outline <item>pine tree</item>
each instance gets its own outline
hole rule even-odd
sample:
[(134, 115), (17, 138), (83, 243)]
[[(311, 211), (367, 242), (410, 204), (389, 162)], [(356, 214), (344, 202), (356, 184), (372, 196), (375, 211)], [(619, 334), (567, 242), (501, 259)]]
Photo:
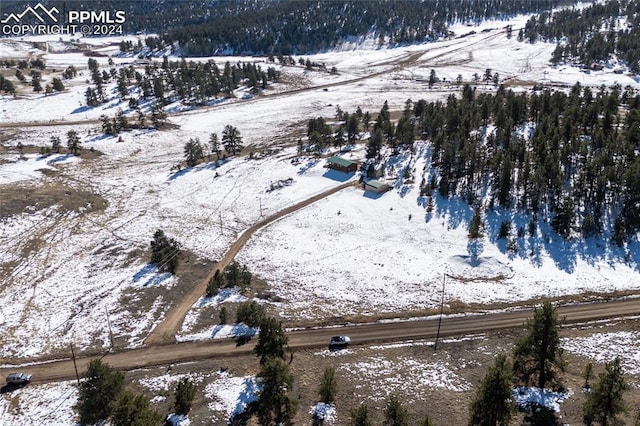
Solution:
[(437, 78), (436, 71), (433, 69), (431, 69), (428, 82), (429, 88), (432, 88), (435, 83), (437, 82)]
[(503, 220), (500, 225), (498, 237), (501, 238), (505, 238), (509, 237), (511, 230), (511, 224), (510, 220)]
[(362, 117), (363, 127), (365, 131), (368, 131), (369, 129), (371, 117), (369, 112), (367, 110)]
[(294, 378), (289, 369), (289, 367), (281, 358), (269, 358), (262, 365), (258, 378), (262, 386), (259, 396), (258, 403), (258, 414), (259, 424), (263, 426), (270, 426), (276, 424), (280, 424), (284, 426), (288, 426), (293, 424), (293, 419), (297, 406), (297, 401), (290, 396), (289, 394), (292, 389)]
[(222, 306), (220, 310), (219, 315), (220, 324), (223, 325), (227, 324), (228, 320), (228, 315), (227, 308), (224, 306)]
[(150, 244), (152, 252), (151, 263), (154, 263), (158, 265), (159, 270), (174, 273), (177, 266), (180, 249), (180, 244), (175, 239), (167, 237), (163, 230), (156, 230), (154, 237)]
[(129, 390), (125, 390), (119, 394), (114, 402), (110, 422), (112, 426), (146, 426), (159, 425), (161, 422), (161, 417), (159, 413), (150, 408), (148, 399), (143, 394), (135, 394)]
[(233, 287), (239, 285), (241, 278), (241, 268), (239, 263), (234, 260), (227, 265), (224, 269), (224, 279), (229, 287)]
[(535, 308), (533, 319), (527, 321), (527, 333), (516, 341), (513, 351), (514, 355), (514, 374), (520, 382), (525, 384), (534, 383), (541, 389), (558, 379), (558, 370), (563, 371), (564, 365), (560, 344), (559, 331), (560, 322), (555, 309), (547, 300), (541, 308)]
[(114, 122), (115, 122), (118, 129), (119, 130), (128, 130), (130, 126), (127, 118), (122, 109), (118, 108), (116, 112)]
[(276, 358), (285, 359), (285, 348), (288, 342), (288, 338), (283, 330), (282, 325), (277, 319), (270, 317), (264, 317), (260, 323), (260, 331), (258, 341), (254, 349), (254, 353), (260, 358), (260, 364), (263, 365), (271, 358)]
[(484, 225), (479, 207), (474, 210), (474, 215), (469, 225), (468, 235), (469, 239), (477, 239), (483, 236)]
[(216, 154), (216, 160), (220, 160), (221, 147), (217, 133), (211, 133), (210, 136), (209, 140), (210, 148), (211, 152)]
[(475, 397), (470, 406), (470, 419), (469, 424), (473, 426), (491, 426), (504, 425), (508, 424), (514, 413), (515, 405), (512, 399), (512, 391), (511, 387), (512, 373), (512, 368), (504, 355), (497, 355), (494, 365), (490, 367), (487, 373), (480, 383)]
[(198, 137), (194, 138), (196, 139), (190, 138), (184, 147), (184, 154), (186, 163), (190, 167), (197, 165), (200, 160), (204, 158), (203, 147)]
[(72, 151), (74, 155), (78, 155), (78, 151), (81, 149), (81, 145), (79, 137), (76, 131), (74, 130), (69, 130), (67, 133), (67, 148), (71, 151)]
[(320, 396), (321, 401), (325, 403), (334, 403), (337, 392), (337, 381), (335, 375), (335, 368), (331, 367), (325, 368), (318, 392)]
[(259, 327), (266, 315), (265, 312), (264, 307), (255, 301), (245, 301), (238, 306), (236, 313), (236, 323), (243, 323), (250, 327)]
[(222, 136), (222, 142), (224, 149), (232, 155), (236, 155), (238, 153), (242, 151), (243, 147), (242, 143), (242, 139), (240, 133), (236, 127), (230, 125), (226, 125), (223, 131)]
[(64, 85), (60, 79), (55, 77), (52, 80), (52, 86), (53, 90), (58, 91), (62, 91), (65, 89)]
[(381, 130), (374, 130), (369, 139), (367, 149), (366, 158), (374, 158), (378, 156), (382, 147), (383, 136)]
[(88, 87), (85, 92), (85, 99), (87, 106), (93, 107), (99, 105), (100, 103), (98, 99), (97, 95), (95, 91), (92, 87)]
[(193, 381), (188, 377), (184, 377), (177, 383), (174, 396), (175, 400), (174, 403), (174, 407), (176, 414), (182, 415), (186, 415), (190, 411), (192, 403), (196, 393), (196, 387)]
[(556, 214), (552, 221), (552, 227), (558, 234), (565, 238), (569, 237), (574, 219), (575, 211), (574, 213), (575, 205), (573, 199), (568, 196), (563, 198), (555, 209)]
[(334, 147), (338, 148), (341, 152), (342, 146), (345, 145), (344, 130), (345, 132), (344, 126), (340, 125), (337, 130), (334, 139)]
[(425, 415), (420, 423), (420, 426), (436, 426), (434, 422), (431, 419), (428, 414), (425, 414)]
[(32, 77), (32, 81), (33, 91), (37, 92), (41, 92), (43, 89), (41, 83), (40, 75), (38, 74), (37, 74)]
[(109, 118), (109, 117), (103, 114), (98, 118), (101, 120), (102, 124), (102, 132), (106, 135), (113, 135), (114, 133), (112, 122)]
[(213, 276), (213, 281), (214, 285), (218, 288), (222, 288), (226, 286), (225, 283), (224, 275), (221, 273), (219, 269), (216, 269)]
[[(211, 298), (217, 295), (220, 288), (214, 277), (211, 277), (208, 282), (207, 284), (206, 291), (206, 297)], [(215, 271), (219, 273), (219, 269)]]
[(627, 407), (623, 399), (623, 395), (629, 388), (623, 376), (620, 356), (606, 364), (605, 369), (599, 376), (599, 380), (587, 397), (584, 408), (584, 421), (586, 425), (592, 425), (595, 421), (602, 426), (615, 425), (620, 425), (625, 424), (617, 416), (627, 411)]
[(90, 362), (81, 382), (80, 381), (78, 392), (78, 401), (75, 408), (78, 413), (80, 425), (92, 424), (109, 417), (112, 411), (112, 403), (124, 389), (124, 374), (116, 371), (108, 364), (98, 359), (93, 359)]
[(351, 410), (350, 416), (350, 420), (349, 425), (352, 426), (371, 426), (373, 424), (369, 418), (368, 408), (366, 404), (362, 403), (358, 408)]
[(583, 373), (583, 377), (585, 380), (584, 388), (587, 389), (591, 389), (590, 381), (593, 375), (593, 365), (590, 361), (585, 367), (585, 369)]
[(159, 102), (155, 102), (152, 108), (152, 118), (151, 118), (153, 126), (157, 129), (159, 129), (165, 126), (166, 122), (167, 115), (162, 106)]
[(384, 412), (385, 419), (383, 423), (384, 426), (408, 426), (409, 423), (407, 410), (402, 405), (398, 396), (394, 394), (395, 395), (391, 395), (387, 401)]
[(51, 144), (52, 144), (51, 148), (52, 152), (59, 153), (60, 151), (61, 141), (59, 136), (51, 136), (50, 139)]
[(347, 138), (349, 144), (354, 144), (359, 130), (359, 122), (357, 114), (350, 114), (346, 120)]

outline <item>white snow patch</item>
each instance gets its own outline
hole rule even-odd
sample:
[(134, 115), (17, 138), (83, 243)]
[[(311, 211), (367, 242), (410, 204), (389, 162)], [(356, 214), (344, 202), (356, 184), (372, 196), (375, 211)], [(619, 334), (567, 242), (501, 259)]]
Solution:
[(603, 364), (612, 361), (617, 357), (621, 357), (623, 371), (628, 374), (640, 374), (640, 332), (636, 331), (617, 331), (619, 332), (600, 333), (596, 333), (590, 336), (583, 337), (563, 338), (561, 340), (563, 349), (574, 354), (589, 358)]
[(336, 420), (336, 409), (334, 404), (328, 404), (323, 402), (319, 402), (310, 408), (309, 414), (313, 417), (311, 418), (322, 420), (324, 423), (329, 425), (334, 423)]
[(199, 383), (203, 381), (203, 377), (196, 374), (172, 374), (168, 373), (163, 375), (151, 377), (141, 378), (138, 383), (153, 392), (168, 391), (172, 391), (176, 384), (183, 378), (190, 378), (195, 383)]
[(73, 407), (77, 401), (78, 395), (77, 388), (74, 381), (69, 381), (52, 384), (32, 385), (18, 389), (12, 392), (0, 394), (0, 423), (4, 426), (69, 426), (77, 424), (75, 420), (76, 414)]
[(26, 154), (17, 158), (12, 155), (8, 155), (0, 157), (0, 184), (5, 184), (34, 179), (42, 177), (41, 170), (55, 170), (58, 165), (77, 163), (81, 158), (70, 154), (56, 154), (49, 156), (42, 156), (38, 154)]
[(174, 413), (169, 413), (166, 420), (173, 426), (189, 426), (191, 423), (187, 415), (181, 415)]
[(550, 390), (530, 387), (519, 387), (514, 389), (513, 393), (515, 401), (518, 405), (525, 407), (531, 404), (535, 404), (546, 407), (555, 412), (560, 412), (560, 404), (566, 399), (574, 394), (570, 389), (565, 392), (554, 392)]
[(196, 302), (186, 316), (182, 326), (176, 337), (177, 341), (181, 341), (204, 340), (212, 338), (223, 338), (239, 336), (244, 336), (251, 337), (257, 333), (257, 329), (248, 327), (244, 324), (239, 324), (227, 325), (221, 324), (200, 331), (194, 331), (194, 327), (201, 313), (201, 309), (208, 306), (218, 306), (224, 303), (240, 303), (247, 300), (246, 296), (241, 295), (238, 287), (220, 289), (217, 295), (213, 297), (209, 297), (203, 296)]
[[(340, 370), (344, 371), (356, 383), (366, 383), (374, 392), (370, 395), (357, 395), (361, 397), (382, 400), (395, 391), (414, 391), (416, 396), (422, 388), (445, 388), (455, 392), (464, 392), (470, 390), (471, 385), (452, 370), (456, 369), (447, 362), (425, 362), (403, 357), (391, 359), (381, 356), (371, 356), (363, 361), (340, 365)], [(406, 377), (411, 377), (411, 383), (407, 382)], [(356, 385), (357, 390), (363, 385)]]
[(204, 392), (206, 399), (210, 401), (208, 407), (213, 411), (221, 411), (225, 413), (225, 420), (228, 420), (234, 416), (243, 412), (250, 403), (258, 399), (258, 395), (261, 389), (261, 385), (257, 383), (256, 378), (252, 376), (237, 377), (231, 376), (227, 371), (218, 373), (219, 377), (213, 382), (207, 385)]

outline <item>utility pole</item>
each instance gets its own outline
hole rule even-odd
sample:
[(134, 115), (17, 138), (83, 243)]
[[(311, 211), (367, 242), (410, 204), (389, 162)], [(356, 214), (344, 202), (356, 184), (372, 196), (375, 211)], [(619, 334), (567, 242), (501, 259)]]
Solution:
[(259, 198), (260, 208), (260, 217), (264, 216), (263, 215), (262, 205), (261, 198)]
[(224, 233), (223, 232), (222, 223), (221, 211), (219, 211), (219, 218), (220, 234)]
[(105, 308), (105, 312), (106, 314), (109, 331), (109, 335), (111, 346), (111, 350), (115, 349), (114, 348), (113, 335), (110, 322), (109, 314), (106, 305)]
[(72, 342), (70, 342), (70, 345), (72, 357), (73, 362), (78, 385), (80, 384), (79, 379), (79, 375), (76, 363), (76, 360)]
[(440, 316), (439, 317), (437, 332), (436, 338), (434, 346), (434, 353), (437, 349), (437, 346), (439, 338), (443, 313), (443, 307), (445, 291), (445, 279), (446, 275), (447, 274), (443, 273), (443, 282), (441, 300)]

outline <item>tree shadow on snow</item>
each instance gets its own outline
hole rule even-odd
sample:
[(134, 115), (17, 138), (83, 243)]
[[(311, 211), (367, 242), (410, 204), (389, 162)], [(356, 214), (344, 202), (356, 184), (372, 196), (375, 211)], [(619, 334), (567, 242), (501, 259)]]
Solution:
[(309, 159), (305, 164), (300, 167), (297, 173), (299, 175), (303, 175), (312, 168), (316, 166), (319, 162), (319, 160), (317, 159)]
[(82, 113), (88, 111), (92, 109), (92, 107), (86, 106), (82, 106), (75, 109), (71, 112), (71, 114), (75, 114)]

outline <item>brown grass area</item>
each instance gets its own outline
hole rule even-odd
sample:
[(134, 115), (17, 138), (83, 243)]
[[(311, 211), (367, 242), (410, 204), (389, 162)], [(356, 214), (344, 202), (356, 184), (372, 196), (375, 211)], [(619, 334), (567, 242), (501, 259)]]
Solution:
[(107, 205), (107, 201), (101, 196), (85, 189), (73, 187), (60, 182), (49, 182), (40, 185), (18, 184), (0, 185), (0, 218), (7, 217), (25, 212), (33, 212), (45, 209), (54, 205), (59, 205), (66, 211), (78, 211), (83, 207), (85, 212), (103, 211)]
[[(336, 402), (337, 418), (336, 425), (348, 425), (349, 413), (363, 402), (367, 404), (373, 424), (381, 424), (387, 395), (395, 392), (409, 413), (409, 424), (416, 425), (427, 412), (436, 425), (463, 425), (468, 423), (468, 407), (475, 394), (476, 387), (497, 354), (510, 355), (512, 345), (524, 330), (509, 330), (499, 333), (489, 334), (479, 339), (458, 341), (444, 340), (439, 343), (437, 353), (430, 344), (398, 347), (354, 347), (346, 351), (330, 354), (322, 350), (308, 350), (295, 352), (291, 368), (296, 380), (292, 391), (299, 404), (294, 424), (311, 425), (309, 410), (318, 400), (317, 390), (325, 367), (334, 367), (337, 373), (338, 391)], [(227, 425), (222, 413), (209, 411), (203, 392), (207, 384), (214, 382), (220, 369), (225, 369), (234, 377), (254, 375), (259, 371), (258, 359), (252, 356), (212, 360), (197, 364), (174, 365), (170, 367), (172, 374), (196, 373), (207, 376), (198, 386), (198, 396), (189, 416), (193, 425)], [(582, 373), (588, 359), (565, 353), (567, 366), (561, 382), (574, 393), (562, 405), (558, 418), (561, 423), (582, 424), (582, 408), (586, 397), (581, 390), (583, 382)], [(414, 373), (422, 368), (428, 369), (435, 365), (443, 365), (457, 376), (458, 380), (470, 386), (469, 390), (457, 391), (435, 386), (436, 382), (417, 378)], [(561, 329), (561, 337), (576, 337), (602, 331), (601, 326), (607, 331), (640, 330), (640, 320), (627, 320), (588, 327), (569, 327)], [(640, 398), (639, 377), (627, 376), (627, 380), (636, 384), (624, 395), (629, 407), (629, 413), (622, 417), (624, 424), (633, 424), (632, 420), (637, 413), (637, 402)], [(411, 369), (396, 368), (390, 374), (380, 373), (373, 367), (368, 372), (355, 368), (356, 363), (384, 360), (389, 365), (401, 366), (409, 360), (413, 363)], [(127, 373), (128, 377), (137, 390), (144, 391), (137, 383), (139, 377), (166, 374), (167, 367)], [(169, 396), (167, 400), (153, 406), (163, 414), (169, 411), (174, 389), (164, 393)], [(522, 424), (526, 413), (518, 413), (512, 424)], [(602, 370), (603, 366), (594, 363), (595, 376)], [(159, 394), (146, 392), (150, 398)]]

